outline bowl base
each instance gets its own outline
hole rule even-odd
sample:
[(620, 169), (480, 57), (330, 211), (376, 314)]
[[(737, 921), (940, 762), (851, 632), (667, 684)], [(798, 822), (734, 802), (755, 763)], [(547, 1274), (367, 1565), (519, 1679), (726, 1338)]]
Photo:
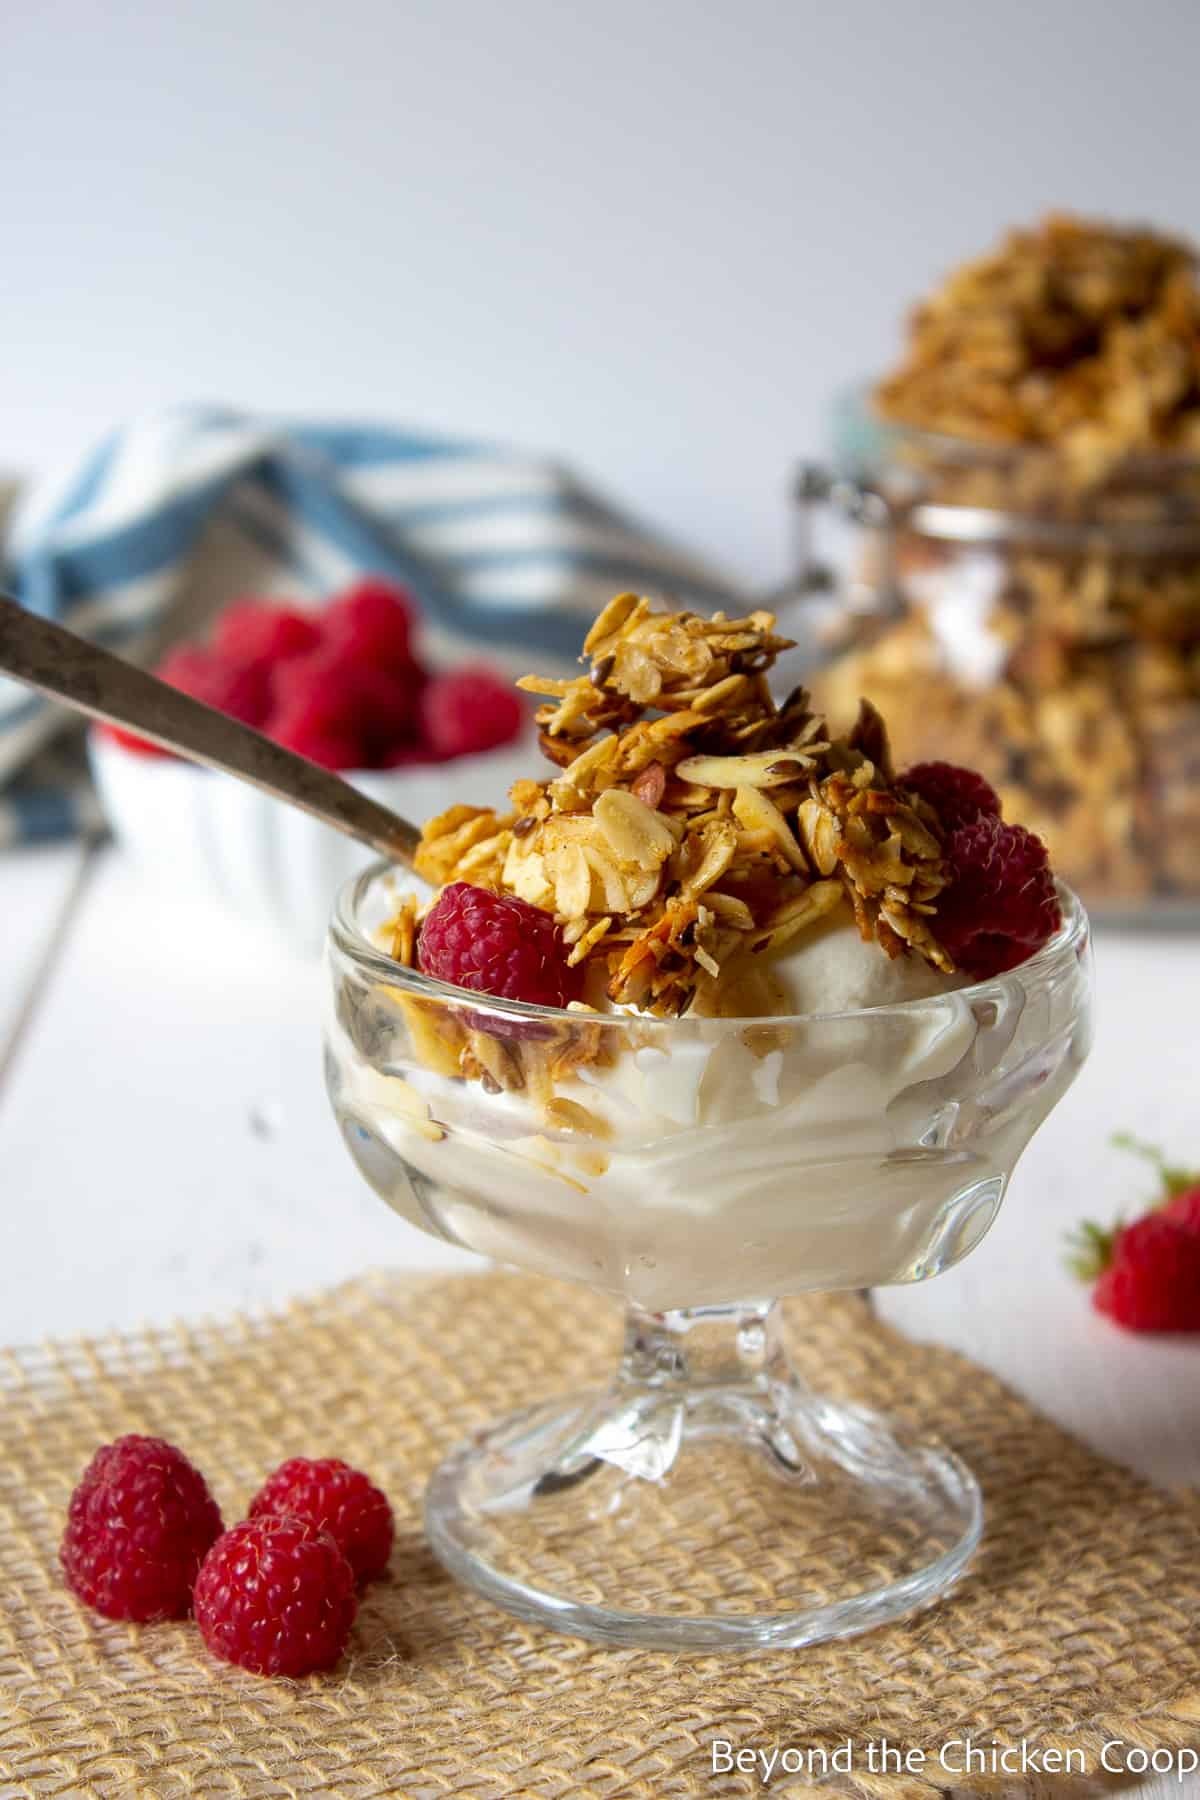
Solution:
[(679, 1392), (675, 1384), (613, 1390), (525, 1409), (455, 1450), (432, 1477), (426, 1499), (426, 1527), (434, 1552), (452, 1574), (501, 1607), (530, 1622), (609, 1644), (675, 1652), (750, 1651), (797, 1647), (857, 1634), (926, 1606), (946, 1592), (967, 1564), (982, 1532), (982, 1502), (975, 1479), (953, 1453), (936, 1443), (907, 1440), (891, 1423), (866, 1410), (818, 1398), (788, 1378), (748, 1388), (734, 1384)]

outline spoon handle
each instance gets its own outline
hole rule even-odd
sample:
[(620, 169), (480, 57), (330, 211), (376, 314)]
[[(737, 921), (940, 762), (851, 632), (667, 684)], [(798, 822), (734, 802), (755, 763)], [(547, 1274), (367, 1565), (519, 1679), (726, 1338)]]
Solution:
[(389, 858), (411, 867), (420, 834), (415, 826), (362, 793), (335, 774), (282, 747), (255, 730), (185, 694), (131, 664), (0, 596), (0, 671), (77, 710), (121, 726), (178, 755), (236, 777), (285, 802), (298, 807)]

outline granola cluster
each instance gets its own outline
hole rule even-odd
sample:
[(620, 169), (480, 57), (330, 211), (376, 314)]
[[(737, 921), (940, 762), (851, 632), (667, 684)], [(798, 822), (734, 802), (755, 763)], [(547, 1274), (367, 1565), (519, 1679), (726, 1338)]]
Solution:
[[(1045, 838), (1056, 866), (1094, 903), (1124, 907), (1200, 896), (1200, 283), (1189, 247), (1149, 232), (1053, 216), (955, 273), (915, 311), (905, 359), (875, 392), (876, 409), (897, 426), (880, 482), (899, 496), (891, 559), (904, 609), (871, 626), (818, 686), (832, 717), (846, 717), (862, 690), (883, 706), (905, 758), (949, 755), (984, 772), (1001, 793), (1006, 811)], [(1002, 537), (974, 549), (936, 540), (920, 530), (913, 502), (990, 508), (1006, 522)], [(982, 661), (962, 657), (960, 622), (970, 613), (969, 593), (987, 596), (982, 626), (991, 648)]]
[[(588, 673), (567, 681), (527, 677), (521, 685), (545, 698), (538, 715), (542, 747), (558, 773), (514, 784), (509, 813), (456, 805), (425, 825), (416, 870), (436, 888), (459, 880), (513, 895), (554, 913), (592, 1000), (656, 1014), (760, 1015), (772, 1010), (762, 961), (848, 900), (861, 933), (893, 958), (913, 951), (949, 974), (954, 965), (935, 935), (936, 901), (946, 882), (938, 817), (922, 798), (897, 784), (882, 719), (864, 702), (849, 735), (834, 739), (800, 687), (777, 705), (766, 673), (789, 641), (775, 635), (773, 615), (759, 611), (741, 620), (654, 611), (646, 600), (624, 593), (603, 610), (584, 643)], [(393, 921), (390, 949), (402, 963), (414, 960), (418, 917), (411, 903)]]
[(1200, 450), (1200, 290), (1194, 252), (1188, 244), (1150, 231), (1052, 214), (1033, 228), (1012, 231), (996, 251), (960, 267), (913, 312), (908, 349), (900, 367), (880, 385), (877, 397), (883, 416), (949, 435), (1013, 443), (1089, 448)]
[(1175, 904), (1200, 896), (1200, 660), (1135, 638), (1116, 649), (1088, 651), (1051, 641), (1041, 662), (1039, 646), (1028, 642), (1013, 653), (995, 681), (982, 686), (956, 672), (925, 608), (915, 600), (907, 616), (834, 664), (820, 679), (820, 698), (835, 718), (853, 708), (860, 688), (868, 686), (884, 710), (906, 760), (919, 761), (947, 754), (984, 774), (1000, 794), (1006, 816), (1019, 818), (1047, 843), (1054, 865), (1095, 906), (1129, 907), (1165, 901)]

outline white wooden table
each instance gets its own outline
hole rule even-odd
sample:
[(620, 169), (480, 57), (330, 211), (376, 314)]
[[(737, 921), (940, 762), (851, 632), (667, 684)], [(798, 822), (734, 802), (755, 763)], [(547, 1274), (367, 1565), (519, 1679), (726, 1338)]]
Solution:
[[(475, 1261), (407, 1227), (365, 1188), (338, 1140), (322, 1087), (317, 1029), (320, 970), (239, 922), (202, 904), (152, 902), (117, 852), (70, 848), (23, 852), (0, 860), (0, 1178), (6, 1219), (0, 1293), (0, 1342), (14, 1342), (274, 1301), (374, 1265), (470, 1267)], [(1097, 1317), (1061, 1265), (1062, 1234), (1084, 1214), (1104, 1220), (1148, 1194), (1153, 1175), (1108, 1146), (1111, 1132), (1124, 1127), (1161, 1144), (1176, 1160), (1200, 1162), (1200, 937), (1102, 934), (1098, 941), (1098, 1035), (1090, 1064), (1022, 1161), (999, 1221), (983, 1246), (958, 1269), (926, 1285), (881, 1293), (881, 1311), (910, 1334), (957, 1347), (994, 1369), (1077, 1435), (1161, 1482), (1200, 1482), (1200, 1343), (1130, 1338)], [(1200, 1793), (1200, 1786), (1164, 1779), (1145, 1793)]]

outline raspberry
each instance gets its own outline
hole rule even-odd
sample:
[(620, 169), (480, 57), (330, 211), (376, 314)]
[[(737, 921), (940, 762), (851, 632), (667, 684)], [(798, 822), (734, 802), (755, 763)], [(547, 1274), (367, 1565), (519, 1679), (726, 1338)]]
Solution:
[(1152, 1212), (1117, 1233), (1110, 1262), (1096, 1283), (1092, 1296), (1094, 1308), (1134, 1331), (1200, 1331), (1200, 1235), (1160, 1212)]
[(217, 655), (233, 665), (273, 667), (277, 663), (315, 648), (321, 639), (320, 626), (313, 616), (298, 609), (247, 599), (228, 605), (217, 621), (213, 634), (213, 647)]
[(437, 754), (446, 759), (484, 751), (505, 744), (519, 735), (524, 718), (524, 708), (515, 690), (486, 667), (468, 666), (430, 680), (421, 697), (420, 712), (424, 739)]
[(203, 1558), (223, 1529), (221, 1516), (202, 1476), (180, 1451), (161, 1439), (129, 1434), (97, 1450), (71, 1496), (60, 1558), (68, 1587), (83, 1601), (108, 1617), (144, 1622), (185, 1616), (191, 1609), (193, 1584)]
[(126, 729), (105, 721), (99, 721), (95, 729), (102, 735), (126, 749), (144, 756), (178, 760), (172, 753)]
[[(559, 1008), (580, 996), (581, 972), (567, 966), (567, 952), (551, 914), (516, 897), (497, 895), (462, 881), (447, 885), (422, 924), (418, 947), (418, 961), (421, 971), (470, 991)], [(494, 1020), (486, 1028), (497, 1029)]]
[[(229, 662), (207, 646), (195, 644), (180, 644), (161, 659), (155, 670), (159, 678), (183, 692), (249, 725), (262, 727), (270, 705), (270, 676), (266, 666), (244, 666)], [(146, 755), (169, 755), (146, 740), (115, 726), (103, 725), (104, 733), (127, 748)]]
[(358, 1580), (363, 1581), (382, 1572), (389, 1560), (394, 1534), (393, 1515), (386, 1496), (364, 1475), (336, 1457), (316, 1460), (299, 1457), (285, 1462), (270, 1476), (251, 1504), (248, 1516), (288, 1516), (305, 1521), (328, 1532), (344, 1554)]
[(272, 723), (269, 735), (282, 746), (326, 768), (336, 771), (356, 770), (366, 766), (367, 758), (360, 741), (352, 732), (327, 729), (309, 721), (302, 712), (285, 713)]
[(328, 605), (323, 616), (322, 630), (325, 643), (344, 651), (357, 663), (373, 666), (404, 676), (415, 666), (411, 643), (414, 614), (413, 602), (406, 591), (381, 578), (369, 577), (357, 583)]
[(208, 1650), (215, 1656), (258, 1674), (297, 1676), (334, 1666), (345, 1648), (357, 1609), (354, 1578), (350, 1565), (331, 1536), (305, 1520), (267, 1516), (245, 1520), (221, 1536), (207, 1554), (194, 1586), (195, 1617)]
[(389, 769), (437, 765), (444, 760), (439, 755), (424, 744), (413, 742), (402, 742), (392, 749), (381, 759), (379, 767)]
[[(351, 659), (347, 650), (324, 646), (311, 654), (286, 660), (275, 672), (276, 707), (266, 725), (269, 735), (316, 760), (326, 760), (313, 749), (331, 747), (344, 756), (352, 747), (358, 767), (376, 766), (397, 746), (411, 741), (418, 694), (415, 684), (381, 668), (363, 665)], [(352, 767), (356, 763), (344, 761), (333, 766)]]
[(973, 822), (956, 827), (945, 840), (944, 853), (951, 880), (938, 899), (935, 929), (939, 938), (961, 969), (980, 980), (1017, 966), (1049, 939), (1062, 919), (1044, 844), (1022, 827), (983, 815)]
[(961, 825), (973, 823), (983, 816), (1000, 817), (1001, 809), (999, 797), (983, 776), (973, 770), (941, 761), (916, 764), (900, 777), (900, 783), (920, 794), (937, 812), (944, 828), (951, 831)]
[(270, 703), (269, 672), (263, 667), (232, 664), (204, 645), (183, 644), (170, 651), (159, 664), (156, 672), (165, 682), (248, 725), (259, 726), (265, 720)]

